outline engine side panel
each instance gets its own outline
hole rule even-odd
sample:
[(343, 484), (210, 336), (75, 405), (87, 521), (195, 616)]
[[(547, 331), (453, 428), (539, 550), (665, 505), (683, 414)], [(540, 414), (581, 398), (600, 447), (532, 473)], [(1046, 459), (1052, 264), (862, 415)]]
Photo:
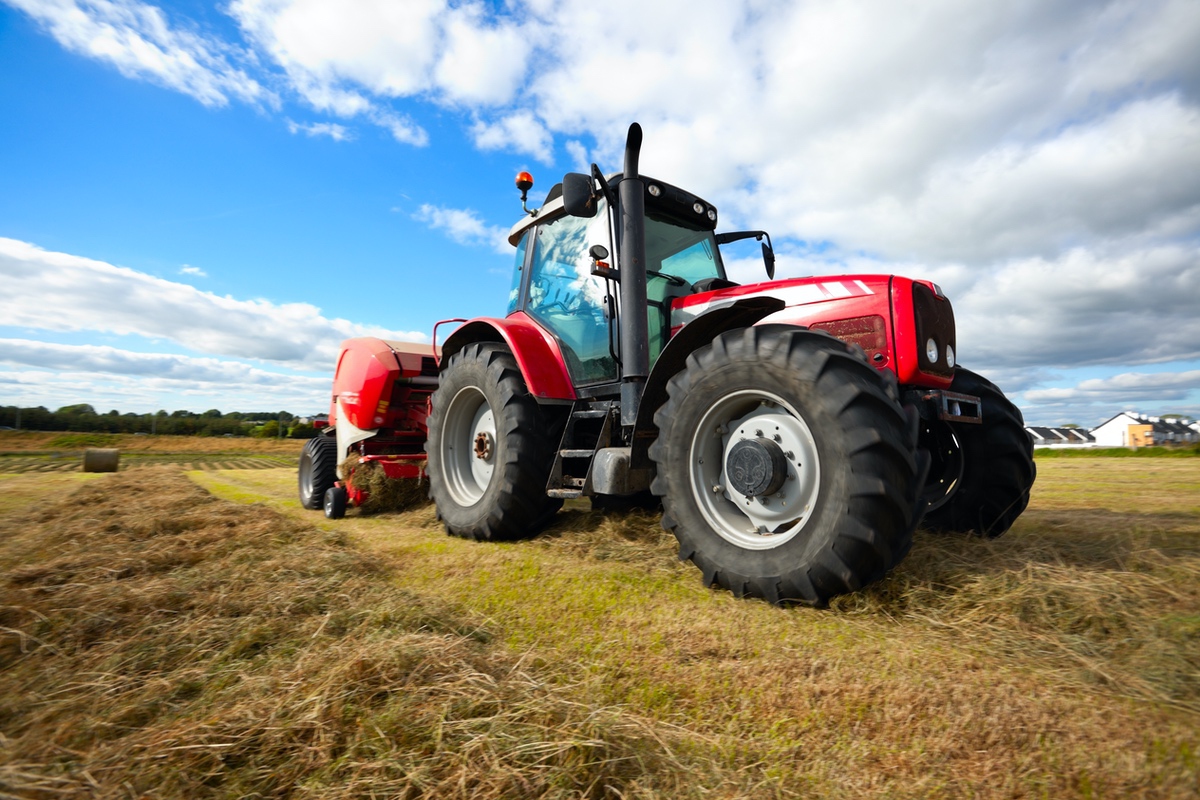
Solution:
[[(760, 320), (759, 324), (792, 324), (825, 331), (839, 338), (862, 347), (874, 367), (893, 370), (902, 384), (933, 388), (949, 388), (953, 370), (937, 370), (943, 374), (922, 370), (918, 356), (917, 325), (913, 305), (913, 281), (904, 277), (884, 275), (845, 275), (841, 276), (802, 278), (752, 284), (693, 295), (674, 302), (672, 310), (673, 331), (708, 311), (728, 306), (740, 299), (755, 296), (768, 296), (782, 300), (786, 307)], [(948, 300), (939, 296), (938, 302), (946, 303), (951, 329), (953, 319)], [(921, 281), (921, 286), (932, 287), (929, 283)]]

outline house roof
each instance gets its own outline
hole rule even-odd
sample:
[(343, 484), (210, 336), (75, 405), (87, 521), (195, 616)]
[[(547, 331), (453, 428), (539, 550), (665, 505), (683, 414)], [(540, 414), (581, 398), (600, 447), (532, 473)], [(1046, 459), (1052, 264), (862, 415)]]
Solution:
[(1075, 428), (1055, 428), (1039, 426), (1027, 426), (1026, 429), (1034, 438), (1039, 440), (1072, 444), (1079, 444), (1094, 443), (1095, 439), (1087, 430)]
[(1192, 433), (1196, 432), (1198, 424), (1188, 419), (1165, 419), (1158, 417), (1146, 415), (1130, 411), (1123, 411), (1090, 430), (1094, 431), (1105, 426), (1123, 416), (1129, 418), (1132, 424), (1151, 425), (1154, 433), (1173, 433), (1179, 435)]

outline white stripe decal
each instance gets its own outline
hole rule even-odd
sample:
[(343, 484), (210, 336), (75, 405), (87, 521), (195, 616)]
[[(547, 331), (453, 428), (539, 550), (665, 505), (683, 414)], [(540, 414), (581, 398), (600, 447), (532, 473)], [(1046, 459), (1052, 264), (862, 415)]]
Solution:
[(684, 324), (709, 311), (728, 306), (741, 299), (760, 296), (769, 296), (783, 301), (786, 306), (796, 306), (855, 296), (874, 295), (873, 291), (861, 280), (856, 280), (850, 284), (834, 281), (824, 282), (820, 284), (807, 284), (766, 291), (752, 295), (728, 296), (706, 302), (672, 310), (672, 325)]
[(823, 284), (824, 289), (834, 298), (843, 298), (852, 296), (853, 293), (840, 282), (827, 282)]

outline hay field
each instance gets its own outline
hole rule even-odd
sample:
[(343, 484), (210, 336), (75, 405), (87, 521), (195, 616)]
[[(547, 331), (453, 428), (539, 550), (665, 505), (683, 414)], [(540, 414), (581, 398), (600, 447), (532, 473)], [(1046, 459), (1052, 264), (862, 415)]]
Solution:
[(67, 473), (79, 471), (83, 453), (89, 446), (120, 449), (120, 471), (151, 466), (175, 465), (188, 470), (270, 469), (295, 467), (304, 442), (298, 440), (258, 439), (243, 437), (147, 436), (124, 434), (90, 434), (18, 431), (0, 431), (0, 474), (47, 473)]
[(295, 503), (293, 470), (206, 471), (148, 470), (108, 476), (28, 475), (0, 479), (0, 792), (22, 797), (750, 797), (853, 798), (1196, 797), (1200, 776), (1200, 468), (1189, 459), (1064, 459), (1041, 462), (1033, 504), (1012, 532), (995, 543), (919, 534), (911, 556), (886, 581), (827, 610), (780, 609), (704, 589), (650, 514), (600, 515), (581, 507), (562, 512), (551, 531), (528, 543), (478, 544), (445, 537), (428, 506), (331, 522)]
[(109, 447), (121, 449), (122, 454), (219, 454), (253, 456), (272, 455), (298, 457), (304, 445), (304, 440), (242, 437), (219, 437), (117, 434), (97, 434), (32, 431), (0, 431), (0, 454), (31, 453), (78, 453), (88, 447)]

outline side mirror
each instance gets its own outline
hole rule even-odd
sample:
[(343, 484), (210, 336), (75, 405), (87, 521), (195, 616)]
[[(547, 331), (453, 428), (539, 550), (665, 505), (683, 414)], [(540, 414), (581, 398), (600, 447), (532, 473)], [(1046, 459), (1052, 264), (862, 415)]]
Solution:
[(769, 280), (773, 280), (775, 275), (775, 254), (765, 241), (762, 245), (762, 252), (767, 274)]
[(569, 173), (564, 176), (562, 183), (562, 193), (565, 209), (567, 214), (574, 217), (591, 218), (597, 214), (597, 206), (591, 176), (580, 173)]

